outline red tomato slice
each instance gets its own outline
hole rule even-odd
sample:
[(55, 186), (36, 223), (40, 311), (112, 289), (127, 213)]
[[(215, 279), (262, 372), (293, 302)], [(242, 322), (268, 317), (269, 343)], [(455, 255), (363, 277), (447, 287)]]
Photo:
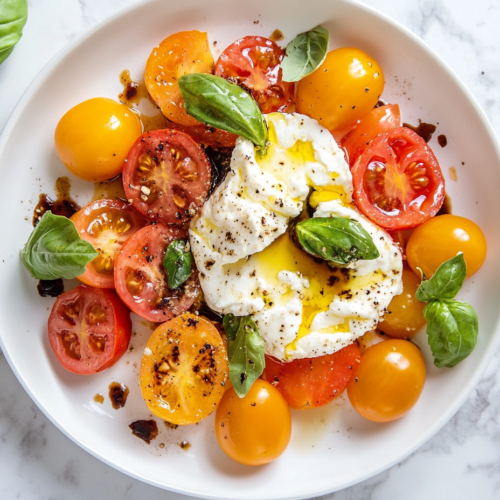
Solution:
[(421, 224), (436, 214), (442, 206), (445, 196), (445, 188), (444, 179), (438, 162), (434, 154), (422, 138), (406, 127), (400, 127), (378, 135), (358, 158), (352, 169), (354, 190), (353, 198), (359, 210), (378, 225), (392, 231), (411, 228)]
[(115, 280), (117, 292), (123, 301), (133, 312), (146, 319), (155, 322), (163, 322), (181, 314), (193, 304), (199, 293), (200, 289), (197, 270), (193, 260), (192, 269), (192, 275), (186, 282), (176, 289), (169, 289), (163, 261), (168, 245), (173, 241), (188, 238), (187, 232), (175, 226), (166, 226), (159, 224), (142, 228), (126, 241), (115, 261)]
[(343, 138), (342, 143), (342, 147), (346, 150), (351, 168), (359, 156), (368, 146), (371, 140), (380, 134), (387, 131), (401, 126), (401, 118), (399, 106), (396, 104), (391, 105), (386, 105), (375, 108), (367, 115), (361, 119), (356, 127)]
[(114, 288), (114, 260), (123, 243), (133, 234), (145, 225), (146, 221), (130, 206), (124, 201), (117, 199), (102, 199), (90, 203), (78, 211), (71, 217), (81, 237), (90, 243), (100, 255), (87, 265), (85, 273), (77, 278), (83, 283), (92, 286), (102, 288)]
[(214, 74), (222, 77), (233, 83), (237, 84), (244, 88), (248, 89), (260, 107), (263, 113), (269, 113), (277, 111), (286, 111), (292, 101), (295, 87), (294, 83), (284, 82), (282, 78), (281, 62), (284, 57), (285, 53), (277, 44), (267, 38), (256, 36), (247, 36), (236, 41), (223, 52), (216, 63)]
[(123, 172), (124, 189), (128, 200), (132, 200), (132, 206), (144, 216), (156, 222), (181, 225), (193, 217), (206, 200), (211, 184), (211, 164), (200, 145), (195, 142), (190, 136), (180, 131), (165, 129), (145, 133), (136, 141), (128, 154)]
[(232, 133), (203, 124), (192, 126), (186, 126), (170, 122), (168, 125), (169, 128), (183, 132), (189, 135), (195, 141), (205, 146), (210, 146), (216, 148), (233, 148), (238, 137), (237, 135)]
[(131, 334), (131, 321), (129, 312), (114, 291), (79, 285), (74, 289), (59, 296), (55, 302), (48, 320), (48, 331), (50, 344), (55, 354), (63, 367), (74, 373), (85, 375), (101, 371), (113, 365), (127, 350)]
[(264, 373), (265, 378), (277, 388), (292, 408), (300, 409), (320, 407), (330, 402), (344, 391), (356, 370), (361, 358), (358, 343), (354, 343), (330, 355), (295, 360), (288, 363), (283, 363), (271, 357), (266, 356), (266, 365)]

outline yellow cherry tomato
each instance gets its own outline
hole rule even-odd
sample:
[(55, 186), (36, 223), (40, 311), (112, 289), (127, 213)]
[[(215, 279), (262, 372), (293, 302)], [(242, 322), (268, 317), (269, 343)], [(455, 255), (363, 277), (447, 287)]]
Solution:
[(93, 98), (79, 104), (68, 111), (60, 120), (55, 130), (55, 144), (59, 157), (68, 169), (76, 176), (87, 181), (100, 182), (114, 177), (121, 173), (126, 155), (135, 141), (142, 133), (142, 126), (137, 115), (124, 105), (107, 98)]
[(415, 275), (410, 268), (405, 266), (403, 269), (402, 281), (403, 279), (403, 291), (400, 295), (394, 296), (387, 309), (384, 319), (378, 326), (379, 329), (391, 337), (400, 338), (410, 338), (420, 331), (426, 323), (423, 313), (425, 304), (416, 299), (415, 295), (420, 283), (420, 278)]
[(483, 264), (486, 257), (487, 247), (485, 236), (479, 226), (469, 219), (454, 215), (442, 215), (430, 219), (415, 229), (409, 239), (406, 249), (406, 253), (409, 265), (416, 274), (421, 276), (417, 268), (420, 268), (427, 278), (431, 277), (442, 263), (456, 256), (458, 252), (462, 252), (467, 266), (467, 277), (471, 276), (479, 270)]
[(297, 111), (315, 119), (323, 126), (333, 132), (344, 130), (350, 128), (361, 118), (371, 111), (381, 96), (384, 86), (384, 75), (381, 67), (375, 59), (363, 51), (356, 48), (347, 47), (334, 50), (328, 53), (324, 62), (316, 71), (301, 80), (298, 85), (296, 103)]
[(407, 341), (398, 339), (391, 339), (373, 346), (363, 353), (355, 376), (350, 382), (347, 388), (349, 400), (356, 411), (366, 419), (377, 422), (388, 422), (399, 418), (406, 414), (417, 402), (424, 386), (426, 371), (424, 359), (419, 349), (413, 344)]
[(216, 435), (220, 446), (229, 457), (240, 463), (248, 465), (262, 465), (275, 460), (284, 452), (288, 445), (291, 434), (291, 416), (289, 407), (285, 400), (278, 390), (266, 381), (258, 379), (244, 398), (239, 398), (233, 387), (225, 393), (217, 409), (215, 423)]

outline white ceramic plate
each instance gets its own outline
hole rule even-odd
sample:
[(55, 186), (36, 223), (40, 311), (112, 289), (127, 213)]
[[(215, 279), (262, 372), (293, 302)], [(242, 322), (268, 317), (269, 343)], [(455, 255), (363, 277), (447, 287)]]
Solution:
[[(269, 499), (310, 498), (352, 485), (388, 468), (422, 445), (455, 413), (477, 383), (500, 338), (497, 293), (500, 280), (499, 253), (500, 220), (489, 209), (497, 204), (500, 179), (499, 150), (490, 125), (474, 99), (443, 62), (409, 31), (367, 7), (343, 0), (290, 0), (284, 1), (185, 0), (177, 3), (159, 0), (139, 4), (91, 30), (60, 53), (36, 79), (17, 107), (0, 140), (1, 196), (0, 291), (3, 303), (0, 318), (1, 347), (22, 385), (45, 414), (68, 436), (99, 459), (133, 477), (172, 491), (208, 498)], [(22, 266), (19, 251), (31, 231), (31, 213), (41, 192), (52, 193), (55, 178), (68, 173), (57, 157), (53, 143), (53, 132), (60, 117), (75, 104), (97, 95), (115, 98), (120, 91), (119, 73), (128, 68), (136, 79), (140, 78), (152, 47), (174, 31), (196, 29), (208, 32), (211, 42), (216, 42), (214, 57), (233, 40), (251, 34), (268, 36), (277, 27), (288, 37), (283, 42), (320, 23), (331, 31), (331, 47), (356, 46), (372, 54), (383, 66), (387, 83), (383, 98), (401, 105), (404, 121), (438, 123), (438, 133), (447, 134), (448, 146), (442, 150), (434, 138), (431, 143), (441, 163), (453, 205), (453, 212), (471, 218), (483, 228), (489, 244), (488, 258), (482, 270), (466, 283), (459, 297), (473, 304), (481, 320), (478, 347), (468, 359), (452, 370), (434, 369), (424, 333), (417, 340), (425, 353), (428, 370), (427, 383), (418, 405), (404, 419), (385, 425), (371, 423), (358, 416), (345, 398), (320, 409), (293, 413), (293, 436), (288, 450), (278, 461), (262, 468), (250, 468), (238, 465), (225, 456), (215, 441), (212, 416), (196, 426), (171, 430), (158, 421), (160, 434), (150, 446), (130, 434), (129, 422), (150, 417), (139, 391), (137, 367), (150, 330), (136, 321), (131, 351), (109, 370), (87, 378), (68, 373), (58, 364), (47, 341), (46, 322), (53, 300), (37, 296), (36, 283)], [(107, 394), (108, 384), (115, 379), (131, 388), (126, 408), (114, 411), (107, 398), (103, 406), (92, 401), (95, 393)], [(89, 200), (94, 190), (82, 181), (73, 181), (73, 193), (81, 204)], [(459, 181), (451, 180), (448, 168), (455, 167)], [(188, 452), (178, 446), (183, 440), (191, 442)]]

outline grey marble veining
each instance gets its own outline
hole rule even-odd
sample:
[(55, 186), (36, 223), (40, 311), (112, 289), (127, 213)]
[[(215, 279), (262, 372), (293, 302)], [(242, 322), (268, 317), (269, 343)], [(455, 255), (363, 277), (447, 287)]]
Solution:
[[(82, 450), (55, 428), (30, 400), (0, 353), (0, 500), (86, 500), (90, 498), (113, 500), (117, 499), (179, 500), (187, 497), (157, 489), (130, 478), (105, 465)], [(322, 497), (326, 500), (384, 500), (390, 498), (409, 500), (452, 498), (458, 500), (477, 498), (492, 500), (500, 497), (500, 352), (497, 352), (478, 387), (451, 421), (430, 441), (401, 463), (369, 480), (340, 492)], [(496, 0), (370, 0), (366, 3), (397, 19), (426, 41), (457, 73), (470, 89), (488, 115), (496, 131), (500, 136), (500, 2)], [(0, 68), (0, 131), (4, 125), (15, 104), (38, 72), (55, 53), (83, 31), (125, 5), (134, 4), (135, 0), (29, 0), (29, 17), (24, 36), (12, 56)]]

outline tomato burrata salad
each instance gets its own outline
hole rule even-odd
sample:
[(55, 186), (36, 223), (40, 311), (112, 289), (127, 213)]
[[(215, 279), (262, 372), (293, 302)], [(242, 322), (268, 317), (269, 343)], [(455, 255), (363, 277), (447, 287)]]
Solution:
[(292, 429), (291, 409), (309, 409), (326, 405), (346, 391), (353, 408), (367, 420), (385, 422), (403, 417), (417, 402), (425, 384), (426, 368), (422, 352), (410, 339), (425, 327), (436, 366), (449, 369), (467, 357), (476, 345), (479, 319), (470, 305), (454, 300), (465, 279), (479, 270), (486, 256), (486, 241), (480, 228), (470, 219), (440, 212), (446, 197), (445, 182), (437, 157), (420, 134), (402, 124), (399, 104), (383, 102), (384, 72), (377, 60), (354, 46), (329, 49), (329, 32), (321, 26), (300, 34), (284, 48), (264, 36), (246, 36), (234, 42), (214, 61), (206, 32), (188, 31), (171, 34), (153, 49), (146, 63), (144, 80), (150, 98), (165, 117), (165, 127), (145, 131), (140, 113), (109, 98), (94, 98), (74, 106), (60, 120), (54, 134), (59, 157), (72, 174), (95, 184), (122, 175), (124, 198), (96, 199), (68, 218), (44, 212), (23, 250), (23, 262), (34, 277), (45, 281), (77, 277), (82, 284), (58, 296), (48, 319), (48, 334), (54, 354), (68, 371), (88, 376), (114, 365), (127, 350), (131, 334), (130, 311), (157, 325), (144, 349), (139, 382), (148, 411), (173, 425), (192, 425), (216, 411), (215, 430), (219, 445), (230, 458), (247, 465), (261, 465), (277, 459), (287, 449)]

